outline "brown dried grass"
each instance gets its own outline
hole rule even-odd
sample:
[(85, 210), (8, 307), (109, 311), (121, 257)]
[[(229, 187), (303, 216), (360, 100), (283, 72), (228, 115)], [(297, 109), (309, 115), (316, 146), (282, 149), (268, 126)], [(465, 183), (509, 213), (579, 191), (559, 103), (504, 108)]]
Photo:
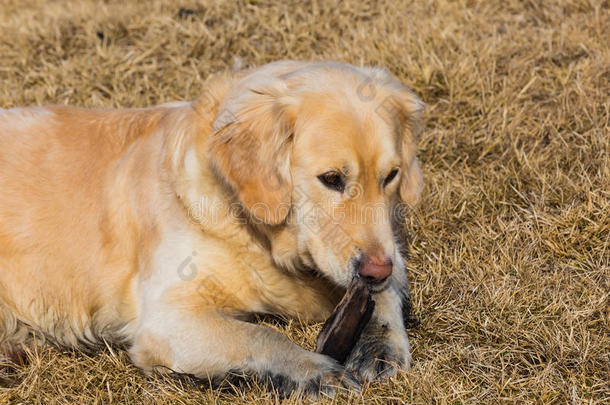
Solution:
[[(415, 368), (389, 381), (366, 386), (362, 397), (343, 395), (334, 402), (365, 403), (608, 403), (610, 374), (610, 13), (608, 0), (496, 1), (465, 0), (300, 2), (244, 1), (52, 1), (3, 0), (0, 4), (0, 107), (53, 103), (92, 106), (145, 106), (176, 99), (191, 99), (201, 93), (207, 75), (229, 68), (237, 56), (249, 67), (284, 58), (337, 60), (386, 66), (428, 103), (426, 130), (419, 144), (427, 184), (424, 200), (408, 224), (413, 233), (410, 273), (415, 306), (422, 324), (411, 332)], [(111, 350), (92, 355), (36, 347), (29, 355), (30, 365), (16, 368), (16, 385), (0, 388), (0, 401), (14, 403), (278, 403), (278, 398), (256, 386), (249, 390), (210, 391), (206, 385), (163, 377), (145, 378), (130, 364), (124, 352)], [(320, 325), (289, 324), (281, 327), (294, 340), (310, 349)], [(181, 7), (192, 10), (190, 15), (178, 16)]]

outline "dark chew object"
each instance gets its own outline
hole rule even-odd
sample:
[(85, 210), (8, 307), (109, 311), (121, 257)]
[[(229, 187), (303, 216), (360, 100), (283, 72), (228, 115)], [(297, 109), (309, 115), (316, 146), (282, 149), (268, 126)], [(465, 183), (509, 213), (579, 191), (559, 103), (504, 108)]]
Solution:
[(345, 362), (357, 341), (362, 331), (370, 319), (374, 308), (374, 302), (366, 285), (360, 277), (356, 276), (350, 284), (344, 296), (325, 323), (317, 339), (317, 343), (316, 352), (330, 356), (341, 364)]

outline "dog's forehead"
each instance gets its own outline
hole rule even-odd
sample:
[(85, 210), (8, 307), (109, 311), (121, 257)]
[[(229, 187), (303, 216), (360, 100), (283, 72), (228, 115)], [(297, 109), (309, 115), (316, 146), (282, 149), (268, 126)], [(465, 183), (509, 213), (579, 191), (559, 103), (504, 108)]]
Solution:
[(365, 166), (372, 168), (385, 166), (394, 164), (399, 154), (397, 134), (392, 124), (384, 121), (382, 117), (377, 114), (372, 106), (364, 105), (360, 102), (352, 102), (348, 100), (338, 100), (329, 97), (305, 104), (304, 113), (305, 117), (296, 137), (295, 154), (305, 160), (306, 164), (320, 169), (334, 167), (349, 166), (353, 171)]

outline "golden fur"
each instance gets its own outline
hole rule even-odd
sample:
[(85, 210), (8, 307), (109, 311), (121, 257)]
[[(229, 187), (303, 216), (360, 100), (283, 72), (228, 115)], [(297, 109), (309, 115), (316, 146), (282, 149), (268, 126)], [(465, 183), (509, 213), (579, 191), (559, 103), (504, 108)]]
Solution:
[[(408, 367), (410, 355), (401, 312), (408, 285), (392, 215), (402, 203), (414, 204), (420, 195), (421, 175), (413, 144), (420, 127), (421, 102), (383, 70), (332, 63), (287, 62), (273, 63), (254, 70), (222, 75), (210, 81), (206, 93), (196, 100), (143, 109), (89, 110), (67, 107), (42, 107), (0, 110), (0, 320), (0, 343), (6, 353), (40, 336), (67, 346), (97, 345), (103, 340), (127, 345), (134, 363), (146, 371), (160, 366), (202, 377), (218, 376), (235, 369), (270, 378), (280, 375), (291, 382), (281, 389), (306, 391), (336, 384), (355, 385), (344, 369), (327, 357), (300, 349), (275, 331), (242, 320), (250, 313), (278, 313), (310, 320), (324, 320), (357, 270), (354, 263), (364, 255), (392, 258), (393, 275), (377, 288), (375, 315), (346, 367), (364, 380), (393, 374), (398, 367)], [(348, 183), (343, 193), (325, 188), (316, 176), (331, 169), (343, 173)], [(385, 185), (384, 180), (392, 169), (399, 169), (397, 178)]]

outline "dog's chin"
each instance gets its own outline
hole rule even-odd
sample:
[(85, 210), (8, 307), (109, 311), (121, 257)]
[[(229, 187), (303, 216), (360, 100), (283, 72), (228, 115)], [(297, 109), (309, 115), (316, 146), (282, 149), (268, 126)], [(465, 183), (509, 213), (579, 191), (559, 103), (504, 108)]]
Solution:
[[(301, 275), (306, 276), (326, 279), (330, 283), (340, 288), (347, 289), (355, 278), (360, 276), (357, 270), (358, 263), (356, 259), (353, 259), (341, 269), (336, 269), (326, 270), (312, 259), (311, 261), (313, 266), (310, 265), (301, 267)], [(387, 279), (380, 283), (368, 282), (366, 284), (371, 294), (376, 294), (381, 292), (388, 288), (391, 280)]]
[(381, 292), (382, 292), (388, 288), (390, 284), (390, 280), (386, 280), (380, 283), (367, 283), (367, 286), (371, 294), (377, 294)]
[[(355, 277), (361, 277), (355, 272), (346, 272), (343, 277), (332, 276), (317, 267), (306, 267), (301, 270), (302, 274), (307, 277), (322, 278), (331, 284), (343, 289), (347, 289)], [(374, 295), (385, 291), (390, 285), (390, 280), (386, 280), (380, 283), (366, 283), (369, 292)]]

